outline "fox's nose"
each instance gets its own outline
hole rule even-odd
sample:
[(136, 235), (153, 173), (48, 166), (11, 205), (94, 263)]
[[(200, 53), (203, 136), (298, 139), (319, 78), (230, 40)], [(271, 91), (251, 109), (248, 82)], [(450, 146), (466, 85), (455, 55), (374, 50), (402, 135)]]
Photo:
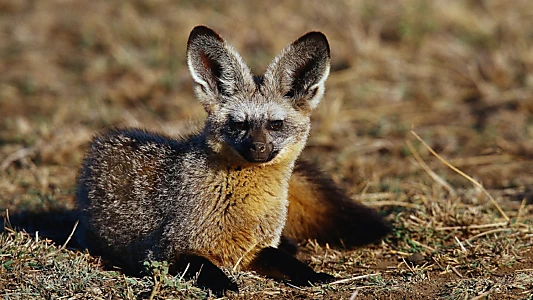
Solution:
[(266, 162), (272, 159), (278, 152), (273, 152), (273, 144), (263, 141), (259, 141), (250, 141), (244, 146), (240, 152), (241, 156), (250, 162)]
[(266, 147), (265, 143), (259, 142), (255, 142), (250, 145), (250, 149), (252, 153), (262, 153), (266, 151)]

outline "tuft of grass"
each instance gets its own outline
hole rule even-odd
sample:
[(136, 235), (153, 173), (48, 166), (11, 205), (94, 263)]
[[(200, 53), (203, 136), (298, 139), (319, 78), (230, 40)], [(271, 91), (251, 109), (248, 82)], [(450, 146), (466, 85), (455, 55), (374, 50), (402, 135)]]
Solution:
[(152, 295), (158, 299), (167, 298), (178, 298), (201, 299), (206, 297), (206, 293), (177, 277), (169, 276), (163, 265), (155, 262), (151, 265), (152, 275), (141, 278), (127, 277), (116, 271), (104, 271), (98, 259), (92, 257), (87, 253), (65, 249), (57, 246), (47, 239), (40, 238), (38, 234), (31, 236), (24, 232), (16, 231), (6, 227), (0, 237), (0, 285), (4, 299), (46, 299), (63, 297), (70, 298), (101, 299), (110, 297), (124, 299), (135, 299), (139, 296)]

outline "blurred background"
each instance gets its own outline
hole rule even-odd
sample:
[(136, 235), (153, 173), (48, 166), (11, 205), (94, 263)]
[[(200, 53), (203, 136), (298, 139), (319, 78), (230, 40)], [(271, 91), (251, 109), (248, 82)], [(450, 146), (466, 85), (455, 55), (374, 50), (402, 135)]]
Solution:
[[(235, 276), (243, 292), (235, 298), (354, 298), (360, 290), (369, 299), (383, 298), (444, 297), (463, 299), (496, 293), (526, 297), (533, 287), (531, 272), (533, 206), (520, 203), (533, 202), (533, 0), (384, 1), (341, 0), (337, 1), (285, 1), (53, 0), (0, 0), (0, 214), (5, 217), (8, 209), (13, 225), (34, 234), (30, 236), (7, 230), (0, 234), (0, 290), (27, 297), (56, 298), (76, 295), (94, 299), (111, 294), (118, 298), (147, 297), (157, 289), (150, 276), (143, 279), (126, 278), (119, 273), (103, 271), (99, 260), (79, 251), (58, 251), (42, 237), (52, 238), (61, 246), (73, 228), (75, 178), (91, 137), (104, 128), (138, 126), (178, 137), (202, 126), (206, 114), (192, 94), (192, 83), (185, 61), (186, 42), (192, 27), (201, 24), (213, 27), (240, 52), (255, 73), (260, 75), (282, 48), (308, 31), (319, 30), (328, 36), (332, 53), (332, 72), (326, 84), (327, 93), (312, 118), (312, 132), (303, 158), (315, 162), (354, 198), (382, 211), (394, 225), (394, 232), (383, 242), (362, 249), (337, 251), (311, 242), (303, 246), (299, 257), (316, 269), (343, 278), (372, 273), (366, 280), (306, 289), (296, 289), (242, 273)], [(464, 171), (486, 187), (513, 222), (509, 223), (479, 188), (435, 158), (412, 134), (413, 130), (450, 164)], [(185, 298), (196, 292), (178, 281), (176, 287), (167, 281), (158, 298)]]
[(355, 198), (410, 201), (412, 194), (430, 193), (435, 181), (412, 156), (414, 150), (433, 172), (455, 190), (470, 188), (471, 184), (438, 161), (410, 134), (412, 129), (448, 161), (479, 181), (497, 195), (520, 200), (531, 195), (533, 178), (533, 2), (528, 0), (504, 1), (416, 1), (179, 1), (156, 0), (116, 1), (68, 1), (0, 0), (0, 208), (15, 211), (49, 209), (59, 207), (72, 208), (76, 173), (92, 134), (112, 126), (137, 126), (173, 135), (184, 134), (202, 125), (205, 114), (192, 95), (192, 82), (185, 63), (186, 40), (194, 25), (204, 24), (216, 30), (238, 50), (256, 74), (261, 74), (272, 59), (286, 45), (312, 29), (324, 32), (330, 40), (333, 64), (325, 97), (313, 117), (313, 129), (304, 157), (316, 162)]

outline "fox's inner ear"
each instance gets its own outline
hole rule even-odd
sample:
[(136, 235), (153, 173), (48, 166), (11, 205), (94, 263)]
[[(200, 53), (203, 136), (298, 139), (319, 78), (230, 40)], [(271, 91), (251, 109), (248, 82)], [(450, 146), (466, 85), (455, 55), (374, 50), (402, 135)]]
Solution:
[[(202, 102), (220, 101), (223, 96), (232, 96), (238, 91), (246, 91), (253, 82), (253, 75), (240, 56), (232, 47), (215, 32), (210, 28), (203, 26), (197, 26), (191, 31), (187, 46), (187, 61), (190, 72), (194, 80), (200, 87), (200, 92), (204, 94), (199, 97)], [(210, 105), (215, 103), (204, 103), (204, 105)]]
[(330, 66), (330, 51), (328, 41), (324, 34), (317, 32), (309, 32), (285, 48), (273, 61), (268, 68), (265, 74), (265, 80), (279, 92), (284, 97), (291, 100), (293, 104), (296, 108), (310, 110), (315, 108), (321, 100), (325, 89), (324, 84), (329, 74)]

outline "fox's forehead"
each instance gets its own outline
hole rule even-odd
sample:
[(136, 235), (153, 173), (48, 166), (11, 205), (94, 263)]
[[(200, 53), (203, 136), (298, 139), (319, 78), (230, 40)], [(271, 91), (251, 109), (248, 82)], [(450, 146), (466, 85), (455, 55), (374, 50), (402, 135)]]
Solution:
[(224, 114), (237, 122), (241, 122), (253, 120), (284, 120), (287, 116), (292, 107), (281, 101), (266, 101), (263, 99), (246, 99), (241, 101), (235, 101), (229, 105), (227, 105), (223, 108)]

